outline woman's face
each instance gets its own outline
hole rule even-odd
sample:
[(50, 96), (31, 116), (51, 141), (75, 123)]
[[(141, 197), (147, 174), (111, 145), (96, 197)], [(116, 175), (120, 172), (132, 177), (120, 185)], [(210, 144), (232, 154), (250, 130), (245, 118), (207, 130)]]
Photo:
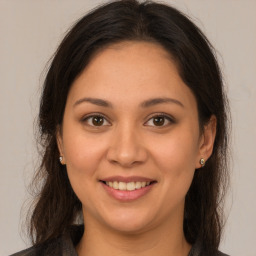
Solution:
[(203, 137), (199, 133), (198, 115), (196, 100), (189, 88), (181, 80), (174, 62), (163, 48), (157, 44), (142, 42), (123, 42), (111, 46), (97, 54), (73, 84), (68, 96), (63, 121), (62, 134), (58, 136), (58, 142), (61, 155), (63, 155), (71, 185), (82, 204), (84, 217), (86, 222), (123, 232), (139, 232), (163, 225), (182, 226), (185, 196), (190, 186), (196, 168), (200, 168), (199, 161), (203, 153)]

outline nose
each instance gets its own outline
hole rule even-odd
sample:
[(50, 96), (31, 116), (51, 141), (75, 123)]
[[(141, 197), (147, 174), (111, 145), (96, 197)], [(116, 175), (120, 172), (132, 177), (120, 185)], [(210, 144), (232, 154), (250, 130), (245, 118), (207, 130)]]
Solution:
[(126, 168), (130, 168), (136, 165), (141, 164), (145, 162), (148, 156), (147, 151), (144, 145), (141, 137), (136, 128), (127, 125), (118, 128), (114, 133), (107, 153), (107, 159), (112, 163), (117, 164), (121, 166)]

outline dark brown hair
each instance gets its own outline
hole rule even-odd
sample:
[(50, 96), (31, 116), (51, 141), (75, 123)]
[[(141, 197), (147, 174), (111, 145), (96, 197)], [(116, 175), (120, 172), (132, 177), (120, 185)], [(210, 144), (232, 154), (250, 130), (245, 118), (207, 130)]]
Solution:
[(73, 191), (68, 178), (65, 166), (60, 165), (58, 148), (56, 141), (56, 127), (61, 126), (67, 97), (73, 82), (84, 69), (96, 52), (111, 44), (128, 40), (153, 42), (162, 46), (176, 62), (180, 76), (196, 97), (199, 115), (199, 123), (201, 128), (207, 123), (212, 115), (216, 115), (217, 123), (217, 132), (213, 152), (205, 167), (196, 171), (192, 184), (186, 196), (185, 205), (184, 231), (187, 241), (193, 245), (197, 239), (201, 240), (206, 254), (210, 255), (218, 248), (220, 240), (223, 223), (222, 202), (227, 182), (228, 119), (227, 102), (223, 88), (221, 72), (216, 60), (214, 49), (200, 30), (190, 19), (174, 8), (166, 5), (152, 2), (146, 2), (140, 3), (135, 0), (113, 1), (97, 8), (79, 20), (67, 34), (56, 51), (45, 80), (41, 101), (39, 117), (40, 138), (43, 149), (43, 157), (35, 181), (43, 181), (31, 218), (30, 233), (34, 244), (38, 244), (60, 235), (72, 224), (81, 212), (81, 203), (76, 196)]

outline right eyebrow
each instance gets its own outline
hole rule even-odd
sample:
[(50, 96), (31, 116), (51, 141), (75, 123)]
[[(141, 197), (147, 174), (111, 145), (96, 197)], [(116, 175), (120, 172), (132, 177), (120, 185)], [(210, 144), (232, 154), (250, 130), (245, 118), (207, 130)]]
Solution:
[(178, 105), (179, 106), (184, 108), (184, 106), (179, 100), (171, 98), (164, 97), (162, 98), (153, 98), (145, 101), (141, 103), (141, 107), (145, 108), (146, 107), (150, 107), (158, 104), (169, 103), (173, 103)]
[(80, 99), (74, 103), (73, 107), (75, 107), (80, 104), (86, 102), (88, 102), (98, 106), (113, 108), (112, 104), (109, 102), (105, 100), (96, 98), (89, 98), (85, 97), (85, 98)]

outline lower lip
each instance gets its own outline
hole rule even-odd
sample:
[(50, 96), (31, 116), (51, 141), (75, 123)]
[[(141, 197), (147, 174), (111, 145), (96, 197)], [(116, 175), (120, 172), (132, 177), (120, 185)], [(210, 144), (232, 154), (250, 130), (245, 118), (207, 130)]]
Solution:
[(125, 201), (123, 202), (131, 201), (135, 200), (147, 194), (153, 187), (155, 183), (153, 183), (149, 185), (142, 188), (131, 191), (123, 190), (119, 190), (112, 188), (105, 184), (106, 183), (101, 182), (104, 188), (110, 196), (120, 201)]

